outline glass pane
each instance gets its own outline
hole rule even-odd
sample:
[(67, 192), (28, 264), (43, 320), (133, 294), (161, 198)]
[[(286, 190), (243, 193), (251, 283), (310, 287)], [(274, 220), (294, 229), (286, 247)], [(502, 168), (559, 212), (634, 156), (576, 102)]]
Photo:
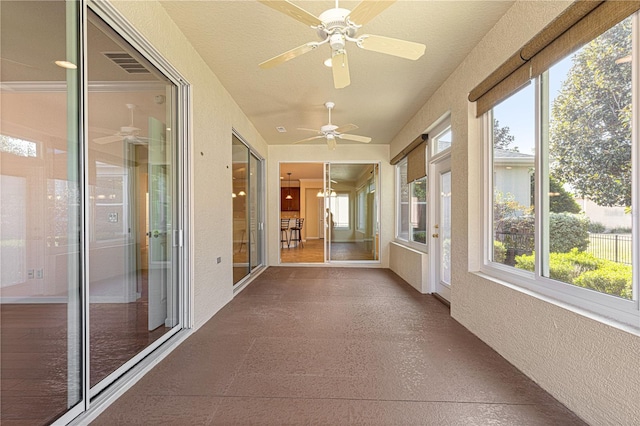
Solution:
[(411, 241), (423, 244), (426, 244), (427, 202), (427, 178), (425, 177), (415, 181), (410, 184), (411, 193), (410, 206), (410, 213)]
[(260, 212), (261, 204), (261, 195), (260, 190), (262, 161), (252, 155), (250, 156), (249, 183), (249, 210), (250, 232), (249, 238), (250, 244), (250, 261), (252, 270), (258, 266), (262, 265), (262, 253), (261, 249), (262, 243), (262, 231), (259, 226), (262, 220)]
[(535, 108), (534, 85), (530, 85), (503, 101), (493, 109), (493, 236), (493, 249), (491, 261), (511, 266), (516, 266), (516, 257), (523, 255), (533, 254), (535, 225), (533, 207), (533, 183), (535, 168)]
[(249, 151), (242, 141), (234, 135), (232, 137), (232, 195), (231, 193), (233, 208), (233, 245), (234, 249), (233, 258), (233, 268), (234, 284), (241, 280), (250, 273), (249, 260), (249, 217), (248, 212), (249, 204), (247, 201), (249, 192)]
[(551, 68), (548, 74), (549, 101), (545, 117), (548, 121), (549, 174), (545, 182), (545, 254), (543, 260), (543, 275), (567, 283), (627, 299), (632, 299), (632, 248), (631, 237), (632, 219), (630, 210), (632, 199), (632, 142), (631, 137), (632, 113), (632, 20), (628, 18)]
[[(88, 59), (87, 68), (89, 80), (88, 109), (88, 155), (89, 161), (88, 216), (90, 327), (90, 383), (93, 387), (178, 324), (177, 286), (173, 238), (174, 218), (174, 190), (177, 177), (174, 159), (175, 145), (171, 130), (174, 126), (175, 88), (160, 72), (92, 13), (88, 23)], [(94, 86), (103, 90), (93, 90)]]
[(452, 133), (450, 128), (440, 134), (436, 136), (433, 140), (433, 154), (436, 154), (450, 148), (452, 141)]
[[(331, 183), (328, 200), (329, 216), (329, 222), (333, 220), (330, 254), (330, 261), (377, 260), (378, 255), (377, 243), (378, 239), (377, 228), (377, 164), (331, 164), (329, 182)], [(362, 218), (362, 227), (356, 225), (356, 218)]]
[[(2, 53), (0, 137), (0, 296), (2, 300), (0, 307), (0, 424), (49, 424), (81, 401), (83, 393), (81, 368), (82, 364), (82, 306), (80, 302), (80, 176), (78, 126), (78, 108), (79, 78), (77, 69), (57, 67), (53, 61), (67, 61), (69, 66), (78, 64), (78, 52), (66, 46), (78, 46), (78, 2), (54, 1), (0, 1), (0, 49)], [(28, 87), (16, 85), (28, 81)]]
[(399, 186), (398, 190), (400, 195), (398, 217), (398, 227), (397, 234), (398, 238), (407, 241), (409, 240), (409, 210), (410, 188), (407, 182), (407, 161), (403, 160), (397, 167)]
[(440, 227), (439, 231), (440, 257), (440, 262), (441, 266), (440, 277), (442, 282), (449, 285), (451, 281), (451, 172), (445, 172), (440, 177)]

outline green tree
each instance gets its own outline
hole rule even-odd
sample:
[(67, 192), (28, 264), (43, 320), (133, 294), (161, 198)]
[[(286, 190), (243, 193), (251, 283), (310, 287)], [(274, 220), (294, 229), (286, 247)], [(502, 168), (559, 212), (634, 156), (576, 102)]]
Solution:
[(558, 213), (566, 212), (571, 213), (580, 213), (581, 208), (572, 195), (564, 189), (563, 185), (554, 178), (550, 176), (549, 183), (550, 202), (549, 204), (551, 212)]
[(631, 63), (620, 59), (630, 56), (632, 49), (631, 18), (628, 18), (588, 44), (573, 56), (571, 68), (552, 107), (552, 118), (550, 139), (551, 173), (558, 181), (568, 183), (581, 195), (603, 206), (631, 206), (631, 130), (630, 125), (631, 113)]
[(494, 149), (499, 149), (507, 151), (519, 152), (519, 147), (511, 145), (515, 142), (515, 136), (511, 135), (510, 130), (508, 126), (501, 127), (498, 120), (494, 118), (493, 123), (493, 133)]

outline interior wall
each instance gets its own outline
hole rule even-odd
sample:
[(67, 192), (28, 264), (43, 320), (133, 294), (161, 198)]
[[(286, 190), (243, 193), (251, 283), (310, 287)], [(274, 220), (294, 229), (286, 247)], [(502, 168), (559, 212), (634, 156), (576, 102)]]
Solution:
[(638, 331), (611, 325), (605, 320), (598, 321), (554, 301), (546, 301), (508, 283), (500, 283), (476, 272), (482, 261), (482, 214), (483, 208), (482, 136), (473, 105), (468, 105), (467, 96), (469, 91), (561, 12), (570, 2), (540, 2), (518, 1), (485, 37), (434, 95), (408, 123), (392, 142), (391, 156), (396, 154), (446, 112), (451, 111), (453, 140), (452, 151), (452, 281), (451, 310), (452, 316), (590, 424), (634, 424), (640, 416), (640, 404), (636, 403), (640, 390), (640, 338)]
[[(280, 241), (279, 232), (278, 198), (280, 181), (279, 166), (280, 162), (304, 162), (312, 159), (319, 162), (354, 163), (381, 163), (380, 174), (381, 189), (379, 203), (381, 207), (380, 214), (381, 240), (380, 267), (388, 268), (388, 243), (393, 239), (394, 219), (394, 168), (389, 163), (389, 145), (377, 144), (364, 145), (360, 144), (339, 144), (335, 150), (329, 150), (325, 144), (316, 145), (272, 145), (268, 146), (267, 182), (268, 202), (267, 206), (268, 216), (267, 236), (268, 252), (268, 264), (273, 266), (278, 265), (278, 253)], [(347, 266), (347, 264), (340, 264), (340, 266)]]
[[(236, 130), (262, 157), (267, 158), (266, 143), (212, 72), (171, 20), (159, 1), (132, 2), (115, 0), (111, 2), (161, 54), (191, 84), (191, 138), (188, 150), (190, 166), (188, 172), (191, 185), (191, 216), (188, 232), (192, 264), (191, 270), (192, 316), (196, 328), (202, 325), (233, 297), (232, 253), (232, 199), (230, 195), (232, 188), (232, 148), (232, 128)], [(221, 257), (221, 264), (216, 262), (216, 257)], [(277, 212), (270, 210), (277, 219)]]
[(303, 228), (303, 239), (316, 239), (324, 237), (322, 236), (319, 231), (320, 230), (319, 221), (324, 220), (323, 216), (319, 217), (318, 200), (317, 193), (322, 190), (322, 181), (318, 180), (308, 180), (304, 181), (301, 181), (301, 192), (304, 187), (305, 198), (304, 209), (303, 211), (301, 205), (301, 217), (305, 217), (305, 225)]

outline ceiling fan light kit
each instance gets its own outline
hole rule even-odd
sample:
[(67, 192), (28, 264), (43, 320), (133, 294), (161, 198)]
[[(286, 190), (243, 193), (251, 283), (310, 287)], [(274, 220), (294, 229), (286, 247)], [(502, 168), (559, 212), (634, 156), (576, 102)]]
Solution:
[(388, 1), (366, 0), (361, 2), (352, 10), (340, 8), (337, 0), (334, 8), (326, 10), (317, 17), (292, 3), (287, 1), (258, 0), (262, 3), (302, 23), (315, 28), (321, 40), (320, 42), (310, 42), (286, 52), (259, 64), (260, 68), (270, 68), (309, 52), (324, 44), (329, 44), (332, 51), (332, 64), (334, 87), (338, 89), (350, 85), (350, 79), (346, 48), (347, 42), (352, 42), (360, 48), (413, 60), (420, 58), (424, 53), (426, 48), (424, 44), (386, 37), (371, 35), (356, 36), (357, 30), (381, 13), (395, 1)]

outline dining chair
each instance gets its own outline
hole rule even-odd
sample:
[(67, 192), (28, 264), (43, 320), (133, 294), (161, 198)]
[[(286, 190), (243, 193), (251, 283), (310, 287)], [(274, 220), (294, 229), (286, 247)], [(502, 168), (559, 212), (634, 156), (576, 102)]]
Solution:
[(301, 236), (301, 232), (303, 227), (304, 219), (305, 218), (297, 218), (296, 217), (294, 226), (290, 228), (289, 242), (295, 241), (298, 242), (301, 247), (303, 247), (303, 244)]
[(283, 243), (287, 242), (287, 244), (288, 249), (290, 245), (289, 232), (289, 219), (281, 219), (281, 248), (283, 248)]

